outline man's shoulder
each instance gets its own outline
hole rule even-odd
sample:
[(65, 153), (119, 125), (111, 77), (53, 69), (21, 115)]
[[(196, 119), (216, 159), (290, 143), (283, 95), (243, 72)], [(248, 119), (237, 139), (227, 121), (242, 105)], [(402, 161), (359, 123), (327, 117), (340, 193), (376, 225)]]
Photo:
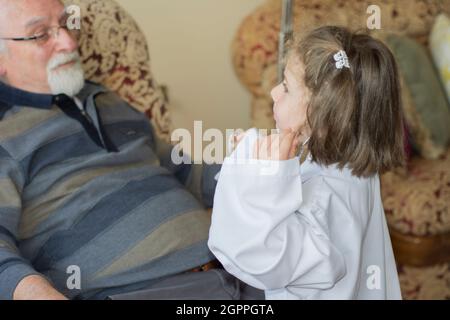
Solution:
[(94, 93), (112, 93), (112, 91), (105, 86), (101, 84), (90, 80), (87, 80), (86, 79), (84, 88), (83, 88), (81, 94), (84, 91), (89, 94)]
[[(117, 118), (118, 115), (126, 119), (142, 120), (149, 125), (150, 123), (148, 117), (142, 112), (133, 107), (130, 103), (125, 100), (117, 93), (109, 89), (103, 85), (86, 79), (85, 86), (79, 96), (82, 101), (94, 102), (95, 106), (103, 116), (109, 117), (111, 116), (103, 114), (106, 112), (109, 114), (114, 114), (113, 118)], [(94, 98), (92, 101), (89, 97)]]
[[(107, 103), (120, 104), (124, 104), (128, 105), (128, 103), (115, 92), (111, 90), (105, 86), (101, 84), (90, 80), (86, 80), (85, 85), (83, 89), (80, 93), (81, 99), (85, 99), (90, 96), (94, 96), (97, 102), (100, 100), (106, 100)], [(97, 98), (102, 97), (99, 99)]]
[(85, 85), (82, 90), (78, 95), (78, 98), (83, 101), (87, 101), (90, 97), (95, 99), (95, 104), (99, 107), (106, 105), (109, 106), (113, 105), (114, 106), (124, 106), (129, 107), (127, 102), (123, 99), (115, 92), (111, 90), (105, 86), (99, 83), (94, 82), (90, 80), (86, 80)]
[(1, 101), (0, 102), (0, 121), (1, 121), (6, 113), (12, 106), (5, 103)]

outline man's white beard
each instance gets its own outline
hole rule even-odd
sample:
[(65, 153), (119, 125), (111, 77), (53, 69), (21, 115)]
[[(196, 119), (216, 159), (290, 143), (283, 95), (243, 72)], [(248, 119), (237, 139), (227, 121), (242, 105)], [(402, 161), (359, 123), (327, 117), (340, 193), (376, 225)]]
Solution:
[[(77, 51), (67, 54), (64, 53), (58, 54), (49, 61), (47, 68), (48, 83), (52, 94), (56, 95), (59, 94), (65, 94), (72, 97), (79, 93), (84, 86), (85, 80), (80, 57)], [(76, 61), (75, 64), (58, 69), (57, 67), (72, 61)]]

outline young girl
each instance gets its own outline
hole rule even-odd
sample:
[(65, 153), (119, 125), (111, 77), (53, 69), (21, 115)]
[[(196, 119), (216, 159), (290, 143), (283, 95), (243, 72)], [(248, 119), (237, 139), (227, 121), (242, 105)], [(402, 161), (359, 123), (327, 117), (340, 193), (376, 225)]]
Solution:
[[(209, 247), (227, 271), (250, 285), (265, 290), (266, 299), (401, 299), (398, 277), (380, 194), (379, 173), (403, 165), (403, 125), (396, 63), (390, 51), (379, 41), (367, 35), (356, 34), (340, 27), (321, 27), (294, 44), (288, 56), (284, 81), (270, 92), (274, 101), (274, 114), (279, 134), (258, 138), (254, 131), (248, 132), (230, 157), (226, 158), (222, 167), (216, 191), (209, 243)], [(246, 156), (241, 147), (249, 143), (254, 145), (254, 151), (248, 155), (252, 161), (242, 161)], [(296, 149), (297, 145), (307, 148), (308, 155), (302, 164)]]

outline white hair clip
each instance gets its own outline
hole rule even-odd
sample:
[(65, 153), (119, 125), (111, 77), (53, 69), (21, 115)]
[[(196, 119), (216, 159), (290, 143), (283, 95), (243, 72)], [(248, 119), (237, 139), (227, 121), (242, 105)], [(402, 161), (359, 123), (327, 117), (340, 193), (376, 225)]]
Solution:
[(349, 68), (350, 70), (350, 66), (347, 54), (346, 53), (344, 50), (340, 50), (333, 56), (335, 61), (336, 61), (336, 67), (337, 69), (341, 69), (344, 67)]

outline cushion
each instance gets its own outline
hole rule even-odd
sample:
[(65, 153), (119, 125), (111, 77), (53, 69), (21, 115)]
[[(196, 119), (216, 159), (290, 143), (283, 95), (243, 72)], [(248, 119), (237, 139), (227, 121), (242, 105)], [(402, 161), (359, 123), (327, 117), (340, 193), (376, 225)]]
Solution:
[(449, 103), (433, 64), (424, 46), (420, 45), (417, 41), (405, 36), (390, 34), (384, 38), (397, 60), (402, 79), (402, 95), (406, 120), (412, 136), (413, 145), (422, 157), (429, 159), (436, 159), (445, 153), (450, 142), (450, 110)]
[(399, 266), (398, 270), (403, 299), (408, 300), (446, 300), (450, 299), (450, 263), (445, 263), (432, 266), (419, 268), (408, 266)]
[(381, 190), (384, 207), (389, 226), (403, 234), (418, 236), (423, 236), (444, 234), (450, 232), (450, 147), (444, 156), (436, 160), (428, 160), (414, 156), (408, 164), (408, 170), (404, 172), (388, 172), (381, 176)]
[(432, 54), (435, 64), (438, 70), (443, 84), (447, 94), (448, 101), (450, 102), (450, 18), (444, 14), (440, 14), (437, 18), (432, 30), (430, 37), (430, 50)]

